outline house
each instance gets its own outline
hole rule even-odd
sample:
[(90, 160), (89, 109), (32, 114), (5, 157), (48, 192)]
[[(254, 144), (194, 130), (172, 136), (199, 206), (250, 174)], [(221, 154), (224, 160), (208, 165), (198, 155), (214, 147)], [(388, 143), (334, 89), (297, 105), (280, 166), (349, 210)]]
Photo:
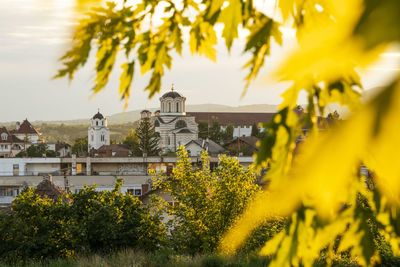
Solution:
[(96, 150), (91, 152), (92, 154), (93, 152), (95, 156), (100, 157), (127, 157), (131, 155), (131, 151), (129, 147), (129, 146), (121, 144), (114, 144), (110, 145), (104, 145), (100, 147), (100, 148)]
[(207, 140), (202, 139), (198, 139), (196, 140), (192, 140), (188, 143), (185, 146), (186, 149), (190, 157), (191, 156), (200, 156), (203, 151), (207, 151), (210, 156), (217, 156), (223, 153), (225, 150), (224, 148), (215, 142), (211, 140), (207, 139)]
[(253, 155), (253, 154), (259, 150), (257, 146), (257, 142), (260, 140), (256, 137), (252, 136), (241, 136), (243, 137), (238, 137), (224, 145), (225, 149), (228, 150), (230, 155), (249, 156)]
[(54, 201), (57, 201), (61, 196), (63, 200), (64, 201), (68, 202), (71, 200), (66, 197), (64, 189), (61, 188), (54, 184), (52, 180), (52, 176), (51, 175), (49, 176), (45, 176), (41, 182), (37, 185), (34, 191), (34, 193), (40, 195), (41, 198), (48, 198)]
[(194, 117), (196, 122), (198, 123), (202, 121), (208, 122), (208, 125), (212, 125), (213, 121), (218, 121), (220, 124), (222, 129), (224, 129), (229, 125), (234, 125), (233, 137), (244, 136), (251, 136), (252, 128), (254, 124), (258, 125), (258, 124), (267, 122), (271, 121), (275, 113), (258, 113), (242, 112), (244, 113), (236, 112), (188, 112), (186, 115)]
[(24, 149), (24, 141), (13, 135), (4, 127), (3, 127), (1, 128), (0, 129), (0, 157), (3, 158), (13, 157), (17, 154), (23, 149)]
[(16, 123), (16, 127), (14, 130), (10, 131), (11, 134), (15, 136), (19, 139), (29, 143), (31, 144), (35, 144), (39, 143), (40, 139), (40, 134), (34, 127), (26, 118), (21, 124), (18, 122)]
[(59, 143), (59, 142), (55, 144), (55, 151), (59, 157), (68, 157), (72, 155), (72, 149), (71, 145), (70, 145), (66, 143)]

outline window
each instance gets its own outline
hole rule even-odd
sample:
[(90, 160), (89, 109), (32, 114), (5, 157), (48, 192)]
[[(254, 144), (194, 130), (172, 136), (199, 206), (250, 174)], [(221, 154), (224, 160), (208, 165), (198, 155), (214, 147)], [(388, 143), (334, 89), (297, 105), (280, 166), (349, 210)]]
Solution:
[(6, 133), (2, 133), (1, 135), (1, 139), (5, 141), (6, 140), (7, 140), (8, 135)]
[(91, 137), (91, 141), (94, 141), (94, 137), (92, 133)]
[(179, 102), (177, 102), (176, 105), (176, 112), (179, 112)]
[(140, 189), (135, 189), (134, 191), (134, 195), (137, 196), (143, 195), (142, 194), (142, 190)]
[(14, 196), (14, 190), (11, 188), (0, 188), (0, 196)]
[(158, 120), (156, 119), (154, 123), (155, 128), (156, 127), (160, 127), (160, 124)]
[(168, 103), (168, 112), (171, 112), (171, 103)]
[(13, 174), (14, 176), (18, 176), (19, 174), (19, 164), (13, 164)]
[(104, 121), (102, 121), (102, 125), (104, 126)]
[(127, 189), (127, 194), (129, 194), (135, 196), (141, 196), (142, 194), (142, 190), (140, 189)]
[(98, 126), (98, 121), (96, 121), (96, 126)]
[(168, 136), (167, 135), (166, 140), (167, 145), (170, 145), (170, 137)]

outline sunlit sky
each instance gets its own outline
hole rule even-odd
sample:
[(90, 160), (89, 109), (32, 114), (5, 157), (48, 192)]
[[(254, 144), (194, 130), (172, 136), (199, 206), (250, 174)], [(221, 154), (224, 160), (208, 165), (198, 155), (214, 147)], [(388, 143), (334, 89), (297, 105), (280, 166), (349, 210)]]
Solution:
[[(71, 84), (65, 79), (57, 80), (50, 79), (59, 67), (57, 60), (68, 47), (68, 42), (74, 27), (73, 0), (1, 0), (0, 9), (0, 85), (1, 91), (0, 122), (22, 120), (26, 118), (33, 120), (64, 120), (90, 117), (100, 108), (101, 112), (106, 115), (123, 112), (123, 105), (118, 96), (118, 75), (112, 76), (109, 84), (104, 91), (92, 97), (91, 87), (93, 86), (94, 66), (93, 61), (78, 73)], [(243, 38), (235, 43), (230, 55), (222, 45), (218, 49), (217, 64), (201, 57), (191, 56), (186, 48), (182, 57), (176, 57), (171, 70), (163, 77), (162, 94), (171, 88), (171, 84), (187, 98), (186, 104), (201, 104), (210, 103), (234, 106), (256, 104), (277, 104), (281, 101), (279, 96), (287, 85), (267, 78), (269, 72), (276, 67), (293, 48), (295, 43), (294, 34), (291, 30), (284, 30), (284, 40), (287, 44), (283, 48), (273, 45), (272, 56), (266, 60), (267, 64), (244, 97), (240, 97), (244, 87), (243, 79), (247, 72), (241, 68), (248, 58), (241, 53), (244, 42)], [(381, 85), (398, 72), (400, 53), (392, 52), (383, 55), (375, 65), (362, 72), (362, 81), (366, 89), (373, 88)], [(127, 110), (158, 107), (160, 94), (148, 101), (147, 94), (143, 90), (148, 81), (148, 76), (136, 75), (129, 103)], [(266, 5), (267, 10), (274, 7)], [(115, 69), (119, 69), (118, 64)]]

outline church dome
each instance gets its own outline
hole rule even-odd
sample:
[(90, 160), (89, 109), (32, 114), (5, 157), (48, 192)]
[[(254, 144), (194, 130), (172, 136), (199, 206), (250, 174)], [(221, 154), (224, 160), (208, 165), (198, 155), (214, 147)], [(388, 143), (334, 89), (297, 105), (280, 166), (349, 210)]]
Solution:
[(168, 97), (173, 98), (184, 97), (179, 93), (177, 92), (172, 89), (170, 92), (165, 93), (162, 97), (162, 98), (166, 98)]
[(93, 116), (93, 119), (99, 119), (100, 120), (104, 119), (104, 116), (99, 112)]

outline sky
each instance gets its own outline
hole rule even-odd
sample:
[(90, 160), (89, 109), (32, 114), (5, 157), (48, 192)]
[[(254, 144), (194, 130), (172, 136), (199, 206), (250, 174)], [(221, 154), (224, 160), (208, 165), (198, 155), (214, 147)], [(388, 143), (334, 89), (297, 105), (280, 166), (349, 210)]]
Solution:
[[(64, 120), (91, 117), (99, 109), (105, 115), (111, 115), (123, 111), (124, 103), (118, 98), (118, 75), (113, 75), (106, 89), (93, 97), (91, 90), (94, 77), (94, 62), (92, 61), (79, 71), (71, 83), (66, 79), (51, 80), (60, 66), (57, 60), (67, 49), (74, 25), (73, 6), (74, 1), (58, 0), (0, 0), (0, 87), (1, 93), (0, 122), (20, 121), (26, 118), (30, 120)], [(213, 103), (233, 106), (257, 104), (279, 104), (281, 100), (280, 95), (288, 85), (265, 77), (278, 65), (293, 48), (295, 43), (294, 32), (284, 29), (284, 47), (273, 45), (270, 57), (266, 59), (266, 64), (259, 76), (253, 83), (245, 96), (241, 97), (243, 90), (246, 71), (241, 68), (248, 57), (242, 54), (244, 39), (238, 40), (229, 54), (223, 46), (218, 46), (217, 64), (202, 57), (191, 56), (186, 48), (182, 57), (176, 57), (170, 70), (164, 75), (161, 93), (149, 100), (147, 92), (143, 92), (149, 77), (136, 74), (127, 111), (155, 107), (159, 107), (159, 97), (174, 85), (176, 90), (183, 94), (187, 99), (187, 105)], [(397, 51), (384, 54), (371, 68), (362, 71), (362, 81), (366, 89), (380, 86), (400, 71), (398, 63), (400, 55)], [(122, 61), (118, 60), (115, 68), (117, 72)], [(272, 10), (272, 5), (264, 8)]]

